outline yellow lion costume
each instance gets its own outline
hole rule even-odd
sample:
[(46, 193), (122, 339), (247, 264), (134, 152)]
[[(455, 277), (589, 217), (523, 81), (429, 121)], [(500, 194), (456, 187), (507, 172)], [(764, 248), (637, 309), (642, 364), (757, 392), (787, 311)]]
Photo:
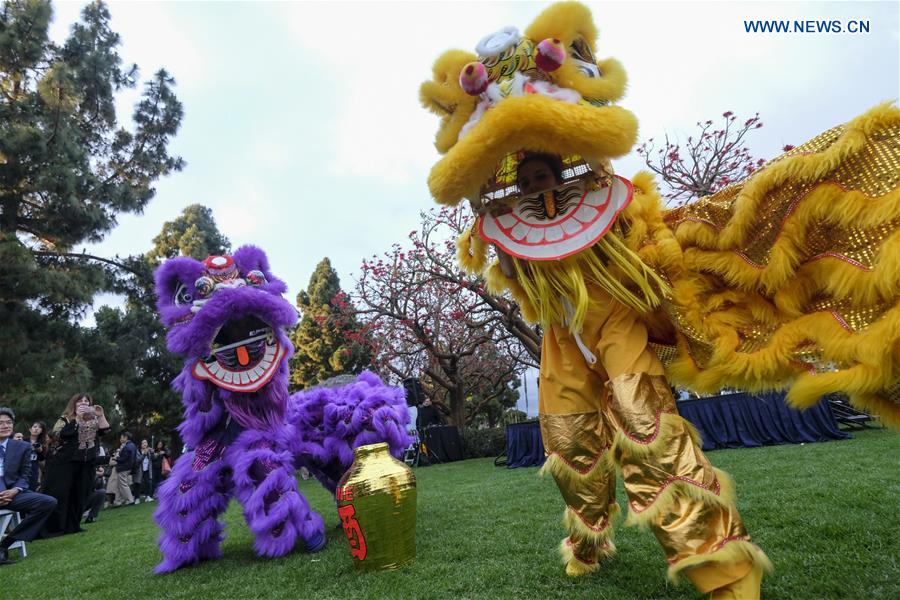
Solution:
[[(594, 60), (597, 33), (588, 10), (576, 1), (551, 5), (522, 34), (510, 27), (482, 39), (475, 54), (454, 50), (441, 55), (420, 91), (423, 104), (442, 118), (435, 145), (444, 156), (432, 169), (428, 185), (439, 204), (455, 204), (467, 198), (477, 214), (473, 227), (458, 240), (459, 260), (468, 271), (484, 274), (492, 291), (510, 291), (526, 317), (544, 326), (540, 379), (540, 418), (549, 471), (567, 503), (562, 551), (568, 575), (595, 571), (600, 560), (614, 551), (611, 522), (615, 514), (615, 466), (620, 468), (628, 496), (629, 522), (649, 525), (667, 553), (671, 578), (681, 573), (714, 598), (756, 598), (767, 558), (751, 541), (734, 506), (733, 489), (726, 475), (712, 467), (699, 448), (696, 431), (678, 415), (667, 380), (706, 393), (728, 386), (751, 390), (789, 388), (788, 400), (803, 408), (830, 392), (845, 392), (857, 406), (880, 415), (887, 423), (900, 424), (900, 233), (900, 110), (881, 105), (849, 123), (830, 130), (765, 165), (749, 179), (686, 207), (665, 212), (651, 176), (643, 172), (629, 182), (613, 173), (608, 160), (628, 153), (635, 142), (638, 122), (630, 112), (614, 104), (624, 93), (626, 75), (617, 60)], [(535, 189), (522, 175), (525, 165), (538, 160), (555, 182)], [(487, 265), (487, 250), (492, 244), (498, 259)]]

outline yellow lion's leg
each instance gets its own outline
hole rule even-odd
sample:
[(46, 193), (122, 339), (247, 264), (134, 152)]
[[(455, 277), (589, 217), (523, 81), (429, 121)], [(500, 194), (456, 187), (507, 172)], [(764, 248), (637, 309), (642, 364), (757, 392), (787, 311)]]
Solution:
[(621, 427), (616, 435), (614, 457), (620, 465), (629, 503), (628, 523), (649, 526), (666, 553), (669, 564), (669, 575), (673, 580), (683, 572), (700, 591), (726, 595), (729, 589), (740, 589), (742, 599), (758, 598), (761, 569), (769, 567), (768, 559), (752, 542), (734, 504), (733, 485), (726, 474), (713, 468), (701, 450), (694, 428), (678, 415), (667, 383), (663, 377), (643, 374), (626, 374), (611, 380), (613, 395), (610, 407)]
[(725, 473), (714, 469), (700, 448), (699, 436), (691, 425), (678, 415), (669, 385), (655, 356), (647, 348), (646, 329), (633, 311), (621, 306), (614, 309), (603, 325), (599, 342), (594, 346), (610, 378), (609, 410), (616, 428), (612, 456), (620, 466), (629, 504), (628, 523), (648, 526), (656, 536), (668, 557), (670, 579), (684, 573), (701, 592), (714, 592), (714, 597), (728, 598), (732, 591), (749, 600), (758, 597), (762, 570), (771, 566), (762, 551), (752, 543), (734, 505), (733, 486)]
[(614, 553), (615, 547), (612, 540), (613, 520), (619, 509), (615, 501), (615, 476), (610, 456), (611, 432), (598, 410), (587, 413), (558, 415), (541, 414), (542, 437), (548, 457), (541, 472), (552, 474), (566, 504), (562, 523), (569, 535), (561, 542), (560, 550), (568, 575), (577, 576), (592, 572), (598, 568), (600, 560)]

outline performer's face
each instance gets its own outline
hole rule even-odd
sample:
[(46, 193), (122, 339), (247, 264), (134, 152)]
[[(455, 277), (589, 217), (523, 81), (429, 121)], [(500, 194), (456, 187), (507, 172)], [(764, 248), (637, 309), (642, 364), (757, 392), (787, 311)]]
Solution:
[(522, 194), (526, 195), (545, 190), (554, 187), (559, 184), (552, 169), (546, 163), (541, 160), (530, 160), (520, 167), (518, 171), (517, 184)]

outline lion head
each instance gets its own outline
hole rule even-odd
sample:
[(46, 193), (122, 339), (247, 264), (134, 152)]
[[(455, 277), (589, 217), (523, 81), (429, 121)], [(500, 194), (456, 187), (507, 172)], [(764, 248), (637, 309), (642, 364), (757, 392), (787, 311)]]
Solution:
[[(419, 94), (425, 107), (442, 117), (435, 144), (443, 156), (432, 168), (427, 184), (438, 203), (454, 205), (467, 198), (478, 215), (474, 225), (457, 240), (460, 263), (472, 273), (485, 269), (488, 244), (492, 244), (499, 259), (487, 269), (488, 288), (495, 292), (510, 289), (529, 319), (546, 323), (565, 321), (577, 331), (590, 305), (587, 286), (597, 286), (642, 313), (657, 307), (664, 284), (626, 243), (620, 217), (635, 194), (631, 182), (613, 174), (609, 160), (628, 153), (637, 139), (637, 121), (630, 112), (613, 104), (624, 94), (626, 75), (615, 59), (595, 60), (597, 32), (588, 9), (578, 2), (561, 2), (546, 8), (522, 34), (510, 26), (480, 40), (475, 54), (454, 49), (440, 56), (433, 67), (433, 79), (422, 84)], [(566, 309), (565, 295), (574, 308)], [(535, 185), (534, 177), (542, 178), (541, 185)]]
[(202, 261), (187, 257), (178, 257), (166, 261), (156, 272), (157, 306), (162, 323), (168, 328), (167, 346), (170, 351), (185, 357), (195, 379), (203, 380), (230, 392), (248, 393), (257, 391), (268, 383), (292, 353), (292, 347), (284, 331), (297, 321), (297, 311), (282, 296), (287, 286), (271, 273), (265, 253), (255, 246), (242, 246), (233, 255), (211, 256)]
[(425, 107), (442, 117), (435, 145), (444, 156), (432, 169), (427, 183), (437, 203), (454, 205), (464, 198), (486, 202), (514, 193), (516, 166), (525, 151), (559, 154), (567, 168), (566, 179), (575, 179), (590, 171), (604, 171), (604, 162), (629, 152), (637, 137), (637, 121), (629, 111), (613, 105), (624, 93), (627, 76), (618, 61), (611, 59), (597, 61), (594, 57), (597, 32), (588, 9), (578, 2), (562, 2), (545, 9), (522, 35), (511, 26), (483, 38), (476, 48), (477, 54), (452, 49), (438, 58), (433, 68), (433, 79), (422, 84), (419, 94)]

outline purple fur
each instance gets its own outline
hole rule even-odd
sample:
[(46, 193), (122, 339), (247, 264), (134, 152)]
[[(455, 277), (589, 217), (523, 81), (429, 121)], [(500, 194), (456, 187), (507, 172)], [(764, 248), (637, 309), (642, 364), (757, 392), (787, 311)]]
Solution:
[(233, 254), (233, 258), (242, 273), (246, 273), (252, 270), (258, 270), (263, 272), (267, 280), (268, 284), (265, 288), (269, 293), (280, 295), (287, 292), (287, 285), (272, 274), (267, 257), (261, 248), (251, 245), (246, 245), (241, 247)]
[(238, 423), (247, 428), (262, 430), (275, 430), (284, 424), (286, 407), (288, 400), (288, 391), (286, 385), (273, 385), (276, 380), (287, 380), (288, 376), (287, 361), (293, 351), (288, 351), (271, 383), (253, 394), (238, 393), (221, 390), (220, 395), (224, 402), (226, 409)]
[(339, 388), (319, 388), (294, 394), (286, 419), (298, 429), (298, 439), (294, 444), (299, 466), (304, 465), (328, 489), (333, 493), (340, 476), (352, 465), (354, 449), (362, 445), (387, 441), (392, 455), (399, 458), (413, 440), (405, 431), (410, 420), (403, 389), (385, 385), (375, 373), (365, 372), (358, 377), (356, 382)]
[(164, 573), (208, 559), (220, 557), (219, 543), (223, 538), (223, 524), (216, 518), (227, 509), (230, 489), (228, 485), (223, 485), (223, 472), (228, 467), (221, 461), (217, 461), (196, 473), (192, 468), (193, 453), (188, 453), (178, 459), (169, 478), (161, 485), (158, 495), (159, 505), (153, 516), (163, 528), (158, 542), (165, 559), (155, 569), (155, 573)]
[[(159, 546), (164, 558), (155, 571), (160, 574), (220, 556), (223, 525), (217, 520), (233, 495), (244, 507), (244, 516), (255, 537), (254, 548), (260, 556), (275, 557), (289, 553), (300, 543), (308, 552), (320, 549), (325, 543), (324, 522), (298, 490), (293, 470), (304, 464), (330, 492), (353, 460), (353, 449), (359, 445), (387, 441), (396, 457), (412, 442), (404, 431), (409, 419), (402, 389), (385, 386), (374, 373), (362, 373), (355, 382), (342, 388), (312, 390), (288, 396), (288, 360), (294, 351), (284, 331), (296, 322), (296, 310), (280, 296), (287, 290), (283, 282), (272, 275), (266, 256), (258, 247), (244, 246), (233, 254), (239, 280), (230, 279), (205, 298), (199, 298), (195, 283), (200, 276), (211, 276), (202, 262), (183, 257), (169, 260), (156, 271), (157, 305), (162, 322), (168, 327), (167, 347), (185, 358), (184, 369), (171, 385), (181, 393), (186, 413), (178, 431), (188, 446), (199, 450), (180, 457), (158, 494), (160, 504), (154, 516), (161, 529)], [(269, 325), (285, 353), (268, 383), (254, 393), (232, 392), (211, 381), (196, 379), (192, 372), (199, 361), (208, 361), (214, 340), (223, 326), (251, 316)], [(263, 272), (267, 282), (254, 286), (246, 274), (254, 270)]]
[(292, 326), (297, 320), (297, 311), (280, 296), (273, 296), (261, 288), (246, 286), (240, 288), (218, 292), (212, 295), (198, 312), (186, 322), (175, 324), (167, 336), (167, 348), (174, 353), (189, 357), (199, 358), (209, 356), (211, 343), (220, 327), (229, 320), (251, 315), (259, 318), (277, 331)]
[(234, 466), (235, 495), (243, 505), (245, 517), (255, 537), (254, 549), (262, 556), (276, 557), (285, 555), (293, 549), (297, 540), (302, 540), (308, 550), (314, 551), (319, 549), (324, 538), (324, 523), (321, 516), (311, 511), (305, 498), (297, 490), (294, 474), (293, 455), (288, 448), (288, 436), (273, 437), (267, 432), (248, 430), (241, 434), (229, 450), (230, 456), (229, 460)]

